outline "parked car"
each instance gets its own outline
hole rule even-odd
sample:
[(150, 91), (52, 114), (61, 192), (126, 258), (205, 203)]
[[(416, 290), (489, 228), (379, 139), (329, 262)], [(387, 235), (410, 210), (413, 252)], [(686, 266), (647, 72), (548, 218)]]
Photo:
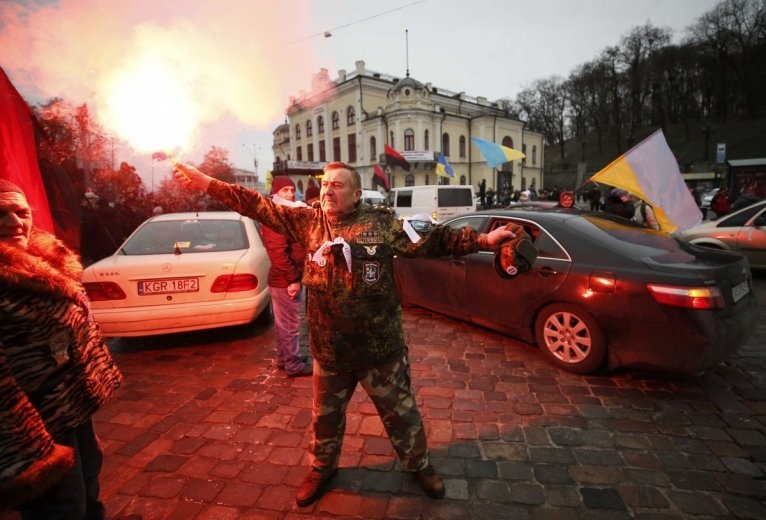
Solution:
[(755, 329), (759, 313), (746, 260), (742, 255), (688, 245), (668, 235), (604, 213), (567, 209), (534, 208), (484, 211), (451, 219), (444, 224), (451, 227), (471, 226), (484, 233), (512, 221), (525, 227), (540, 253), (530, 270), (511, 279), (501, 278), (493, 268), (493, 252), (480, 252), (458, 258), (395, 258), (395, 277), (403, 304), (415, 305), (504, 333), (539, 346), (541, 352), (552, 364), (574, 373), (589, 373), (604, 367), (611, 369), (624, 366), (693, 373), (712, 367), (743, 345)]
[(91, 309), (105, 336), (116, 337), (145, 336), (205, 329), (249, 323), (257, 319), (268, 321), (271, 316), (267, 276), (270, 263), (255, 222), (234, 212), (167, 213), (152, 217), (142, 223), (114, 254), (86, 268), (81, 279), (91, 302)]
[(700, 224), (679, 234), (680, 239), (693, 244), (710, 248), (740, 252), (747, 258), (751, 267), (765, 269), (766, 265), (766, 199), (724, 216), (716, 220)]

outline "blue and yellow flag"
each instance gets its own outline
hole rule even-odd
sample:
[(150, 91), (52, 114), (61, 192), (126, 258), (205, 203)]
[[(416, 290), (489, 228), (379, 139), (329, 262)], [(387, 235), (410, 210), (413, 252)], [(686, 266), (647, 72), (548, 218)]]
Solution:
[(471, 136), (472, 140), (479, 150), (487, 163), (490, 167), (494, 168), (500, 165), (517, 159), (521, 159), (525, 158), (525, 154), (519, 151), (491, 142), (475, 137)]
[(455, 178), (455, 173), (448, 160), (442, 153), (437, 154), (435, 172), (436, 175), (442, 176), (450, 178)]

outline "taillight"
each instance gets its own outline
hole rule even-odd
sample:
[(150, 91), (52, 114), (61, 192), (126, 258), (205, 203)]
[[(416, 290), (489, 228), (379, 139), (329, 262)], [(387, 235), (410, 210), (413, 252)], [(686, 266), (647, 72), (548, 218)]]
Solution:
[(211, 290), (212, 293), (249, 291), (258, 288), (258, 280), (256, 276), (252, 274), (237, 274), (235, 275), (224, 275), (218, 276), (212, 285)]
[(82, 284), (87, 294), (90, 301), (98, 301), (119, 300), (126, 299), (126, 296), (122, 289), (115, 282), (91, 282)]
[(721, 291), (716, 287), (692, 287), (672, 286), (656, 284), (647, 284), (647, 288), (654, 298), (658, 303), (695, 309), (706, 309), (725, 308), (725, 303)]

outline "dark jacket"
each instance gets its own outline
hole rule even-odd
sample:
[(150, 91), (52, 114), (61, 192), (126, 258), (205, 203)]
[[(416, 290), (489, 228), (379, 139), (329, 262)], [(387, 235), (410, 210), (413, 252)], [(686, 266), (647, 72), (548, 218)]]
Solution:
[[(307, 320), (313, 357), (323, 366), (335, 366), (351, 369), (370, 369), (406, 353), (401, 322), (401, 308), (393, 276), (393, 255), (426, 256), (461, 255), (477, 252), (480, 248), (477, 232), (468, 226), (458, 229), (436, 226), (429, 232), (421, 233), (422, 240), (414, 244), (403, 230), (402, 224), (390, 209), (360, 205), (354, 211), (336, 220), (329, 219), (317, 205), (309, 208), (293, 208), (277, 205), (263, 195), (243, 187), (212, 180), (207, 192), (231, 208), (285, 234), (291, 239), (303, 244), (307, 253), (302, 282), (308, 289)], [(350, 271), (341, 240), (345, 242), (351, 265)], [(318, 262), (310, 260), (316, 253)]]
[(27, 250), (7, 244), (0, 244), (0, 412), (0, 507), (28, 500), (46, 490), (72, 465), (72, 450), (55, 444), (54, 437), (83, 423), (109, 398), (122, 381), (122, 376), (114, 363), (89, 310), (89, 304), (79, 280), (82, 268), (75, 254), (51, 234), (33, 229)]

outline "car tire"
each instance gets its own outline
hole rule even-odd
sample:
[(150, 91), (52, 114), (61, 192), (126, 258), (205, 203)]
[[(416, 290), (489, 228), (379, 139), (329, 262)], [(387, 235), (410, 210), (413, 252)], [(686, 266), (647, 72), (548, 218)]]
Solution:
[(593, 318), (588, 313), (578, 306), (569, 304), (552, 304), (542, 309), (537, 316), (535, 323), (535, 336), (537, 343), (543, 354), (551, 363), (566, 371), (579, 374), (587, 374), (599, 369), (603, 364), (606, 357), (606, 347), (603, 334)]

